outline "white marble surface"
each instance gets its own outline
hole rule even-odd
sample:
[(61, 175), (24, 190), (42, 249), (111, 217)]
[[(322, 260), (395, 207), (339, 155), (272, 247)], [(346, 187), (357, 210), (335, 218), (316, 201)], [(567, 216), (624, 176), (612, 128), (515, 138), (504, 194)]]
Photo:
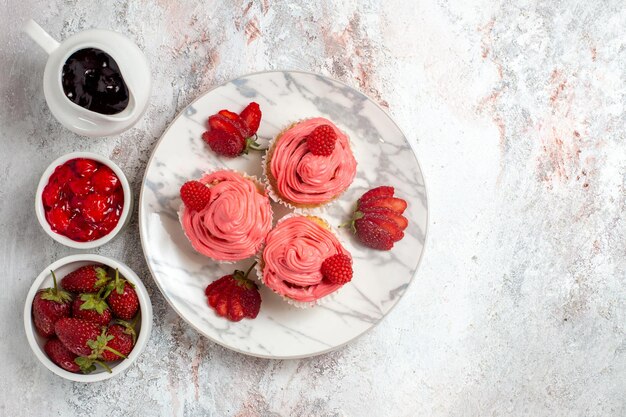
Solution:
[[(625, 216), (626, 159), (624, 98), (626, 94), (626, 12), (621, 1), (583, 1), (455, 2), (443, 0), (401, 1), (241, 2), (144, 1), (128, 2), (54, 1), (47, 3), (4, 1), (0, 10), (0, 88), (3, 104), (0, 114), (0, 257), (5, 283), (0, 300), (0, 415), (22, 417), (45, 411), (52, 415), (106, 415), (168, 416), (225, 415), (248, 416), (622, 416), (626, 414), (626, 289), (626, 231)], [(167, 306), (148, 274), (139, 244), (136, 216), (120, 238), (97, 251), (124, 261), (144, 278), (155, 305), (155, 328), (145, 353), (125, 375), (107, 382), (83, 386), (62, 380), (39, 365), (27, 347), (21, 324), (22, 303), (32, 280), (50, 262), (72, 252), (46, 237), (33, 217), (34, 191), (40, 174), (52, 158), (72, 150), (88, 150), (108, 155), (123, 168), (137, 193), (147, 158), (160, 134), (180, 109), (213, 85), (251, 71), (279, 68), (303, 69), (330, 75), (357, 87), (383, 104), (416, 144), (429, 191), (431, 222), (425, 260), (405, 298), (377, 329), (342, 350), (311, 359), (291, 361), (253, 359), (226, 350), (201, 337)], [(43, 98), (41, 84), (45, 55), (18, 31), (20, 23), (31, 16), (59, 39), (84, 28), (101, 27), (121, 31), (137, 41), (153, 64), (155, 88), (149, 111), (137, 127), (120, 136), (102, 139), (79, 138), (53, 120)]]

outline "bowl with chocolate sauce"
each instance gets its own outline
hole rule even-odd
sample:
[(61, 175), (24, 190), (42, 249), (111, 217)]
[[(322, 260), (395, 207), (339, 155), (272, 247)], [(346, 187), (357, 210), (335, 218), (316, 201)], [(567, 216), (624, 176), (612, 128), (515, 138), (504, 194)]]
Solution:
[(59, 44), (35, 22), (30, 19), (22, 29), (49, 54), (43, 77), (44, 94), (49, 108), (57, 120), (70, 130), (81, 135), (93, 137), (111, 136), (122, 132), (132, 127), (142, 116), (146, 110), (151, 89), (151, 76), (147, 60), (141, 50), (131, 41), (121, 34), (106, 30), (92, 29), (77, 33)]

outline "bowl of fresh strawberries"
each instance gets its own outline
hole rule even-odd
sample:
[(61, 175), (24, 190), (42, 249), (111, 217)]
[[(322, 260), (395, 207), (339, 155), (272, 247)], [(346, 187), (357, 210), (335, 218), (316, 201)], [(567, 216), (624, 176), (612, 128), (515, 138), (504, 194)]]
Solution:
[(53, 161), (44, 172), (40, 180), (36, 195), (35, 209), (38, 220), (45, 232), (56, 241), (70, 247), (78, 249), (90, 249), (103, 245), (115, 237), (129, 220), (132, 209), (132, 193), (128, 181), (120, 168), (109, 159), (97, 154), (85, 152), (72, 152)]
[(28, 341), (35, 355), (49, 370), (66, 379), (81, 382), (94, 382), (104, 380), (124, 372), (137, 358), (146, 346), (151, 331), (153, 315), (149, 295), (138, 277), (129, 267), (114, 259), (92, 254), (79, 254), (63, 258), (48, 266), (34, 281), (27, 296), (24, 311), (24, 323)]

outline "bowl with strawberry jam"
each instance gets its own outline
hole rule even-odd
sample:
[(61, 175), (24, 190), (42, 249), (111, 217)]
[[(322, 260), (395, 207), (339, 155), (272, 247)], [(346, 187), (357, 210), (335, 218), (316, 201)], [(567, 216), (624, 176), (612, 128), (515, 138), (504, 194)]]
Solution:
[(127, 222), (132, 206), (132, 196), (128, 182), (120, 168), (107, 158), (93, 153), (75, 152), (63, 156), (52, 162), (41, 177), (36, 196), (36, 214), (43, 229), (56, 241), (70, 247), (80, 249), (89, 249), (103, 245), (115, 237)]

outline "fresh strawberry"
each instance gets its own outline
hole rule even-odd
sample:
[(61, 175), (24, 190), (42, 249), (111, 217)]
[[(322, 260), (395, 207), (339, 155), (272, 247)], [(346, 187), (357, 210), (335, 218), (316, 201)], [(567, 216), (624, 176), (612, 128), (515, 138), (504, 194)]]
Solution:
[(331, 155), (335, 147), (335, 144), (337, 137), (336, 133), (330, 125), (322, 125), (315, 128), (308, 136), (306, 140), (308, 148), (312, 154), (316, 155), (327, 156)]
[(383, 197), (359, 203), (359, 211), (366, 211), (370, 208), (376, 207), (385, 208), (396, 212), (401, 215), (405, 210), (407, 206), (407, 204), (405, 200), (393, 197)]
[(44, 350), (50, 359), (58, 366), (70, 372), (77, 373), (81, 371), (81, 367), (75, 362), (77, 355), (68, 350), (58, 338), (54, 337), (45, 342)]
[(245, 317), (251, 318), (255, 318), (260, 311), (261, 299), (257, 285), (247, 278), (252, 268), (245, 272), (237, 270), (232, 274), (224, 276), (208, 285), (205, 291), (207, 298), (208, 305), (214, 309), (219, 316), (225, 317), (232, 321), (239, 321)]
[(125, 320), (130, 320), (136, 315), (139, 309), (139, 302), (138, 297), (131, 283), (119, 276), (119, 271), (116, 269), (114, 282), (110, 283), (112, 290), (106, 299), (115, 317)]
[(74, 171), (81, 177), (88, 178), (98, 169), (98, 163), (94, 160), (82, 158), (74, 159), (72, 165)]
[(219, 155), (230, 157), (235, 157), (241, 155), (246, 149), (246, 140), (239, 136), (226, 131), (218, 130), (205, 131), (202, 136), (203, 140), (207, 143), (212, 150)]
[(210, 129), (213, 130), (223, 131), (234, 135), (242, 139), (247, 138), (248, 129), (241, 120), (238, 118), (234, 120), (230, 118), (218, 113), (209, 117), (208, 122)]
[(94, 322), (102, 326), (107, 326), (112, 318), (112, 314), (110, 308), (101, 296), (102, 290), (98, 294), (90, 293), (85, 293), (74, 299), (72, 306), (73, 317)]
[[(136, 340), (136, 333), (132, 326), (126, 322), (120, 322), (120, 324), (114, 324), (110, 325), (107, 331), (107, 335), (114, 337), (108, 341), (107, 346), (111, 348), (125, 356), (129, 355), (133, 348)], [(105, 361), (115, 361), (121, 359), (118, 355), (110, 351), (106, 350), (102, 354), (102, 359)]]
[(71, 294), (58, 288), (56, 277), (53, 271), (51, 271), (55, 287), (43, 289), (38, 291), (34, 298), (32, 306), (32, 311), (35, 328), (40, 335), (44, 337), (51, 337), (54, 333), (54, 327), (56, 322), (61, 319), (70, 316), (71, 308)]
[(392, 241), (395, 242), (401, 240), (404, 236), (403, 232), (397, 225), (393, 220), (389, 220), (388, 218), (378, 214), (366, 213), (363, 218), (370, 221), (378, 226), (387, 232), (390, 236)]
[(354, 221), (354, 230), (359, 241), (364, 245), (374, 249), (383, 250), (390, 250), (393, 246), (394, 243), (389, 233), (371, 221), (366, 219), (361, 218)]
[(345, 254), (341, 253), (329, 257), (324, 260), (321, 266), (321, 272), (324, 279), (334, 284), (344, 284), (351, 281), (353, 274), (351, 257)]
[(97, 292), (111, 280), (106, 271), (101, 267), (97, 265), (87, 265), (82, 267), (81, 267), (65, 276), (61, 281), (61, 285), (65, 290), (77, 293), (93, 293)]
[(394, 243), (400, 240), (404, 237), (404, 231), (408, 225), (408, 221), (402, 214), (405, 210), (407, 206), (406, 200), (394, 197), (395, 191), (393, 187), (387, 186), (381, 186), (370, 190), (363, 194), (357, 202), (357, 208), (353, 214), (352, 225), (353, 230), (358, 240), (366, 246), (376, 249), (384, 250), (388, 250), (392, 248)]
[(405, 230), (408, 226), (408, 221), (403, 215), (399, 214), (395, 211), (386, 208), (378, 207), (372, 207), (362, 211), (363, 215), (368, 218), (371, 216), (380, 216), (385, 218), (390, 221), (393, 221), (401, 231)]
[(69, 227), (70, 223), (70, 213), (63, 206), (57, 206), (50, 209), (46, 214), (46, 219), (54, 231), (62, 234), (66, 232)]
[(121, 186), (120, 180), (117, 176), (109, 167), (102, 165), (92, 176), (90, 180), (93, 185), (95, 192), (105, 195), (107, 195), (111, 193)]
[[(94, 361), (101, 359), (105, 351), (111, 352), (121, 358), (125, 358), (127, 356), (107, 345), (114, 337), (106, 333), (106, 328), (101, 326), (96, 323), (85, 320), (74, 318), (63, 318), (55, 323), (55, 331), (58, 338), (69, 351), (84, 358), (80, 361), (76, 359), (77, 364), (83, 368), (87, 369), (92, 367)], [(103, 365), (107, 368), (110, 373), (110, 368)]]
[(241, 121), (240, 117), (238, 114), (225, 109), (218, 111), (218, 114), (223, 116), (231, 120), (237, 121)]
[(247, 137), (255, 135), (258, 130), (262, 116), (259, 104), (255, 102), (250, 102), (239, 115), (248, 129), (248, 133)]
[(393, 187), (387, 186), (380, 186), (370, 190), (363, 194), (359, 200), (358, 199), (359, 204), (365, 203), (367, 201), (376, 199), (384, 197), (393, 197), (395, 191)]
[(186, 207), (192, 210), (199, 211), (203, 210), (210, 201), (211, 193), (210, 188), (201, 182), (195, 180), (186, 182), (180, 189), (180, 195), (183, 202)]

